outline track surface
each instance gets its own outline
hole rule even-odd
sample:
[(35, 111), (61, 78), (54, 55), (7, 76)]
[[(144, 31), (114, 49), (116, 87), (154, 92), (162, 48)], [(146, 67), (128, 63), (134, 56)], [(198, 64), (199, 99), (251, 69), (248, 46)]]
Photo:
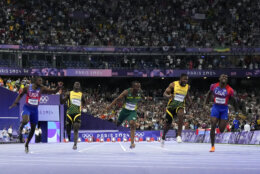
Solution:
[(166, 142), (165, 147), (161, 148), (159, 142), (144, 142), (136, 143), (136, 149), (129, 149), (129, 143), (118, 142), (114, 143), (106, 143), (78, 143), (78, 150), (72, 150), (72, 143), (42, 144), (30, 144), (30, 154), (25, 154), (23, 144), (8, 144), (0, 145), (0, 168), (3, 174), (66, 174), (76, 173), (79, 174), (87, 173), (100, 174), (106, 173), (107, 174), (153, 174), (172, 173), (177, 174), (181, 173), (204, 174), (237, 173), (235, 174), (260, 174), (260, 146), (256, 145), (242, 145), (216, 144), (216, 152), (209, 154), (210, 144), (204, 144), (184, 143), (178, 144), (175, 142)]

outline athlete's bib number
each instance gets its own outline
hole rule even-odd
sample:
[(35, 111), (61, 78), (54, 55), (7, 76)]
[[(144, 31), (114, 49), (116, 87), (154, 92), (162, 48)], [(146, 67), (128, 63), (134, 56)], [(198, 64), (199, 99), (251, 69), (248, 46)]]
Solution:
[(28, 99), (28, 103), (32, 105), (38, 105), (39, 102), (38, 99)]
[(221, 98), (217, 97), (215, 99), (216, 104), (225, 104), (226, 103), (226, 99), (225, 98)]
[(126, 103), (125, 108), (126, 109), (131, 110), (135, 110), (136, 106), (135, 104), (130, 103)]
[(176, 94), (174, 98), (175, 101), (183, 102), (185, 97), (185, 96), (180, 94)]
[(77, 106), (81, 106), (81, 100), (77, 99), (72, 99), (72, 104)]

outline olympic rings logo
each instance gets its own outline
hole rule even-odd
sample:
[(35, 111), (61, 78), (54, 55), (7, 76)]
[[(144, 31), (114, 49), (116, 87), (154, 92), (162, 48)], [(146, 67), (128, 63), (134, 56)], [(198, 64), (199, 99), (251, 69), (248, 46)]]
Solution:
[(49, 100), (49, 97), (47, 96), (41, 96), (40, 101), (40, 103), (46, 104)]
[(89, 138), (93, 137), (93, 134), (82, 134), (82, 138), (86, 139)]
[(144, 132), (136, 132), (135, 135), (139, 137), (143, 137), (144, 136)]

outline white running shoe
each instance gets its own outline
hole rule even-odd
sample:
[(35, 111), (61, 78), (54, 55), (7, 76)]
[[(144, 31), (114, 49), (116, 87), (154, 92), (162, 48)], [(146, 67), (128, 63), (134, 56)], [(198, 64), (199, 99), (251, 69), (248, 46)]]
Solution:
[(177, 136), (177, 141), (178, 143), (182, 143), (182, 140), (180, 136)]
[(165, 140), (161, 140), (161, 147), (164, 148), (165, 142)]

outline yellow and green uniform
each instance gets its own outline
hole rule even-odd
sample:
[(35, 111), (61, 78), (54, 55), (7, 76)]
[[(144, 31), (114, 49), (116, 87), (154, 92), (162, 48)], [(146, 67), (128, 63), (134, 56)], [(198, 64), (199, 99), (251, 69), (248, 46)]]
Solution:
[(166, 112), (167, 112), (166, 117), (170, 116), (172, 120), (177, 113), (179, 108), (184, 108), (185, 106), (185, 98), (187, 94), (189, 89), (189, 85), (187, 83), (185, 86), (181, 86), (179, 81), (173, 81), (174, 85), (173, 98), (170, 99), (167, 105)]
[(123, 107), (120, 113), (118, 120), (119, 123), (121, 123), (125, 120), (127, 119), (127, 121), (136, 120), (137, 118), (137, 105), (140, 100), (141, 100), (141, 92), (138, 92), (136, 96), (133, 96), (132, 92), (130, 87), (128, 90), (127, 88), (128, 94), (125, 99), (125, 101), (123, 105)]
[(70, 91), (69, 99), (67, 105), (68, 103), (67, 116), (71, 122), (80, 122), (81, 111), (82, 99), (82, 92), (78, 92)]

